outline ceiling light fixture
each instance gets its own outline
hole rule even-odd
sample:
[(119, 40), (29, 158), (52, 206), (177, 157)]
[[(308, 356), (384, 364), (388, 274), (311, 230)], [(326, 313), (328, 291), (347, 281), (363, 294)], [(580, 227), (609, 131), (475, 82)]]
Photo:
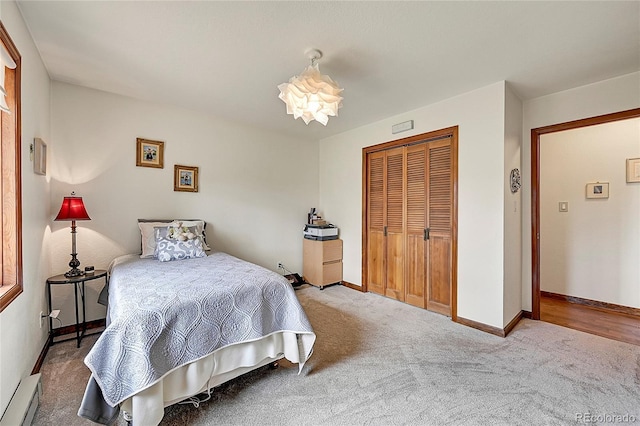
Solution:
[(301, 117), (307, 126), (310, 121), (315, 120), (326, 126), (329, 116), (338, 116), (338, 109), (342, 107), (342, 98), (340, 94), (343, 90), (328, 75), (321, 75), (316, 61), (322, 58), (322, 52), (316, 49), (305, 52), (310, 61), (310, 65), (298, 76), (292, 77), (289, 82), (278, 85), (280, 92), (279, 98), (287, 105), (287, 114), (292, 114), (296, 120)]

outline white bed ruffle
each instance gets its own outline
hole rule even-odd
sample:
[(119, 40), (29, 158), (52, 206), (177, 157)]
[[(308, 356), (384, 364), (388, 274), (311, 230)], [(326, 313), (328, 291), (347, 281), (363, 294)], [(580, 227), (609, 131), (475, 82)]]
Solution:
[[(174, 370), (157, 383), (121, 403), (121, 409), (132, 417), (133, 426), (157, 425), (162, 420), (164, 413), (164, 407), (174, 404), (194, 395), (207, 391), (245, 373), (283, 358), (302, 366), (305, 360), (304, 355), (300, 350), (301, 346), (312, 347), (315, 340), (315, 334), (297, 335), (292, 332), (278, 332), (252, 342), (245, 342), (223, 348), (201, 359)], [(297, 338), (302, 340), (300, 345)]]

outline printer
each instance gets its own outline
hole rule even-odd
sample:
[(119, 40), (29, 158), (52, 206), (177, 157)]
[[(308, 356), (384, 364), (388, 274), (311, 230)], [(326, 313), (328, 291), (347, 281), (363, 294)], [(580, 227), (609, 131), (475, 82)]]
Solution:
[(338, 239), (338, 228), (331, 224), (316, 225), (314, 224), (306, 224), (303, 233), (305, 238), (311, 240), (323, 241), (328, 240), (333, 240)]

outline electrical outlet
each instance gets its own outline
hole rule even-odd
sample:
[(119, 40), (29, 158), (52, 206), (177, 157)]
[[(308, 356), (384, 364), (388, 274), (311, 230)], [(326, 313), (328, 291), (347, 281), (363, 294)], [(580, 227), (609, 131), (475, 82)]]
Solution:
[(41, 329), (43, 326), (43, 322), (46, 317), (43, 312), (44, 311), (40, 311), (39, 317), (39, 321), (40, 327)]
[(279, 269), (283, 269), (283, 263), (279, 261), (277, 264), (277, 268)]

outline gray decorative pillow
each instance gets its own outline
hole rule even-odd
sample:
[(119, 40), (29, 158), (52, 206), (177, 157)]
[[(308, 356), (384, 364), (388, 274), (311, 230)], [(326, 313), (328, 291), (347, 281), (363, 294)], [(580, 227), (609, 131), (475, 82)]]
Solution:
[(182, 241), (170, 238), (159, 237), (156, 241), (156, 256), (159, 261), (164, 262), (175, 260), (181, 260), (185, 259), (206, 257), (201, 238), (196, 238), (189, 240)]

